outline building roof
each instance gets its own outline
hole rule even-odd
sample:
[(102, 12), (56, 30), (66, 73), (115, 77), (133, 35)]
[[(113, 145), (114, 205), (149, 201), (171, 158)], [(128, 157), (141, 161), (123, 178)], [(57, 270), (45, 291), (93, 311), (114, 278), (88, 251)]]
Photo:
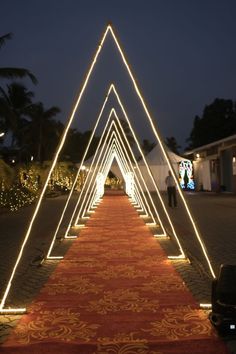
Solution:
[(205, 145), (203, 145), (191, 150), (192, 151), (187, 151), (186, 150), (185, 155), (189, 155), (199, 151), (202, 150), (204, 150), (210, 148), (214, 146), (220, 145), (231, 140), (232, 140), (236, 139), (236, 134), (230, 136), (216, 141)]

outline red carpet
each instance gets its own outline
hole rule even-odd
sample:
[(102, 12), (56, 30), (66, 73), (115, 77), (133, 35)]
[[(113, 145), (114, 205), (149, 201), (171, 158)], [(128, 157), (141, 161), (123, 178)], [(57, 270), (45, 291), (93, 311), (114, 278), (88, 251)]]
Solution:
[(105, 196), (99, 207), (87, 223), (87, 227), (81, 231), (80, 236), (74, 243), (29, 310), (29, 314), (24, 315), (0, 351), (4, 353), (44, 353), (71, 354), (75, 353), (122, 354), (204, 354), (222, 354), (227, 353), (225, 345), (216, 335), (205, 313), (199, 309), (192, 296), (159, 245), (125, 196)]

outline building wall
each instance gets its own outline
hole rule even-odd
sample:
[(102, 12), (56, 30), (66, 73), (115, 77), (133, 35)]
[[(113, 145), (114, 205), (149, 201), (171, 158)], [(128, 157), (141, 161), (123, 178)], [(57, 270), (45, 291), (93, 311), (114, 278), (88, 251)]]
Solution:
[(232, 179), (232, 189), (233, 193), (236, 193), (236, 147), (235, 145), (232, 149), (232, 174), (233, 172)]

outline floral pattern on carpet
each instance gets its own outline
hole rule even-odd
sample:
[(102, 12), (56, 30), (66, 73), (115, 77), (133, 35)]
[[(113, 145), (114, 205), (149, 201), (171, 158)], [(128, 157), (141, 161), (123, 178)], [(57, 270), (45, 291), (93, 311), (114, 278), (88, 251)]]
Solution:
[(29, 354), (34, 349), (34, 353), (59, 354), (63, 353), (104, 354), (226, 354), (227, 350), (224, 344), (216, 335), (204, 311), (199, 309), (191, 294), (158, 243), (125, 195), (110, 195), (104, 197), (102, 202), (86, 223), (86, 228), (81, 230), (80, 237), (75, 240), (65, 256), (28, 310), (27, 314), (23, 316), (2, 347), (3, 353)]

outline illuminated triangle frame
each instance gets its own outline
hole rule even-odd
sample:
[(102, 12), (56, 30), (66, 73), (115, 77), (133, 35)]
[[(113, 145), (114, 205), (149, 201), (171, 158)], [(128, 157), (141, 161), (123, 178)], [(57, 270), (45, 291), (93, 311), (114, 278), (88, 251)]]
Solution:
[[(129, 169), (122, 160), (119, 155), (118, 150), (116, 132), (113, 132), (110, 138), (109, 139), (109, 143), (107, 144), (111, 146), (107, 148), (108, 149), (104, 157), (103, 155), (103, 162), (99, 165), (99, 169), (98, 174), (100, 174), (103, 176), (103, 180), (100, 183), (104, 186), (105, 180), (107, 176), (112, 164), (114, 160), (116, 160), (121, 171), (123, 177), (126, 182), (127, 182), (127, 174), (129, 171)], [(85, 209), (83, 213), (82, 217), (87, 213), (89, 212), (92, 206), (96, 201), (96, 195), (94, 198), (94, 201), (92, 197), (91, 201), (90, 202), (88, 198), (87, 205), (84, 209)], [(93, 184), (93, 186), (91, 190), (95, 190), (96, 192), (96, 187), (97, 181), (95, 180)], [(126, 189), (126, 193), (131, 196), (131, 192)], [(103, 189), (103, 193), (101, 195), (97, 195), (99, 199), (104, 193), (104, 187)]]
[[(114, 85), (112, 83), (109, 88), (105, 98), (101, 109), (96, 121), (96, 123), (91, 134), (89, 141), (84, 153), (80, 166), (78, 170), (73, 184), (66, 202), (60, 219), (58, 225), (54, 234), (52, 243), (54, 243), (65, 214), (65, 212), (69, 203), (71, 197), (76, 185), (78, 177), (85, 160), (88, 151), (96, 131), (106, 105), (109, 97), (113, 89)], [(55, 259), (55, 257), (50, 257), (52, 247), (48, 250), (47, 259)], [(72, 236), (67, 236), (69, 229), (67, 229), (66, 232), (65, 238), (75, 238)]]
[[(95, 184), (94, 176), (96, 175), (96, 171), (98, 164), (99, 164), (101, 155), (103, 155), (103, 150), (107, 139), (111, 129), (114, 125), (114, 123), (115, 125), (114, 120), (111, 124), (107, 133), (107, 136), (105, 140), (102, 148), (99, 154), (98, 160), (97, 160), (95, 168), (93, 172), (92, 177), (89, 178), (89, 184), (87, 187), (86, 194), (87, 196), (88, 191), (92, 188), (90, 188), (92, 183)], [(82, 214), (84, 214), (84, 210), (86, 209), (86, 205), (83, 209), (83, 205), (82, 205), (78, 214), (79, 214), (79, 217)], [(147, 214), (148, 214), (146, 208), (144, 208), (146, 213)], [(86, 198), (86, 196), (85, 196), (83, 200), (83, 202)], [(86, 180), (84, 185), (85, 186), (87, 181)], [(153, 220), (155, 223), (155, 220), (153, 216)], [(145, 195), (143, 194), (144, 199), (145, 199)], [(92, 169), (92, 163), (90, 168)], [(75, 225), (77, 222), (78, 221), (75, 221)], [(93, 184), (92, 191), (94, 186)], [(114, 108), (112, 111), (114, 112)], [(150, 210), (150, 213), (152, 216), (151, 212)], [(110, 143), (109, 141), (108, 146)], [(83, 193), (79, 194), (82, 195), (82, 194)], [(76, 212), (72, 213), (75, 214), (75, 213)], [(76, 220), (78, 219), (77, 217)], [(118, 134), (118, 131), (117, 132)], [(147, 204), (148, 206), (148, 203)], [(73, 217), (72, 218), (73, 220)]]
[[(83, 194), (87, 181), (97, 155), (101, 145), (101, 143), (104, 137), (106, 128), (108, 127), (109, 121), (110, 123), (112, 113), (114, 113), (114, 108), (113, 108), (110, 113), (107, 121), (105, 126), (101, 137), (95, 153), (86, 178), (85, 182), (83, 186), (80, 194), (77, 201), (74, 212), (73, 211), (72, 216), (67, 228), (65, 235), (65, 238), (69, 238), (70, 236), (67, 236), (68, 233), (72, 225), (72, 221), (74, 217), (77, 207), (83, 195), (83, 199), (85, 199), (87, 194), (90, 187), (90, 183), (86, 190), (85, 195), (84, 197)], [(146, 188), (147, 193), (148, 191), (149, 198), (151, 201), (154, 208), (156, 207), (155, 206), (153, 202), (150, 194), (147, 187)], [(156, 215), (158, 219), (159, 216), (157, 210), (155, 209)], [(144, 194), (144, 199), (146, 199), (145, 196)], [(142, 176), (143, 180), (144, 182), (144, 178)], [(52, 249), (52, 245), (51, 248), (50, 253)], [(76, 236), (71, 236), (71, 237), (75, 237)], [(54, 242), (53, 240), (52, 244)], [(135, 159), (134, 155), (133, 156)], [(153, 219), (154, 221), (154, 216)]]
[[(127, 179), (126, 175), (131, 172), (127, 162), (124, 157), (123, 154), (125, 150), (123, 151), (116, 135), (117, 132), (114, 132), (114, 137), (111, 143), (112, 145), (112, 152), (110, 160), (115, 158), (124, 178), (125, 182)], [(133, 194), (129, 193), (126, 189), (126, 193), (130, 196), (130, 200), (137, 205), (138, 208), (140, 208), (139, 211), (144, 211), (145, 213), (145, 207), (142, 201), (141, 196), (138, 189), (134, 183), (134, 187)], [(104, 171), (101, 172), (106, 176), (112, 164), (111, 160), (108, 164), (108, 157), (105, 162), (106, 162), (107, 167), (105, 166), (100, 166), (100, 169)], [(92, 208), (93, 201), (91, 201), (88, 207), (85, 206), (84, 211), (82, 217), (87, 213), (89, 213), (91, 208)], [(145, 214), (141, 214), (140, 217), (149, 217), (146, 212)], [(133, 173), (136, 178), (135, 172), (132, 165), (130, 161), (129, 162), (134, 172)], [(95, 186), (94, 182), (92, 189), (93, 190)]]
[[(148, 193), (149, 199), (150, 200), (155, 211), (156, 216), (161, 225), (161, 226), (164, 231), (164, 226), (163, 226), (158, 213), (151, 196), (146, 185), (147, 184), (145, 184), (147, 193)], [(124, 133), (123, 134), (125, 140), (130, 149), (129, 149), (132, 154), (133, 160), (136, 161), (136, 166), (140, 172), (142, 172), (140, 170), (135, 157), (133, 153), (129, 143)], [(79, 204), (80, 199), (83, 194), (82, 192), (83, 192), (86, 185), (87, 180), (86, 180), (80, 195), (78, 199), (77, 204), (75, 208), (76, 209), (78, 204)], [(111, 112), (112, 113), (113, 112), (121, 130), (123, 131), (123, 129), (120, 124), (114, 108), (113, 108)], [(95, 154), (88, 173), (87, 177), (88, 177), (94, 162), (95, 158), (96, 158)], [(108, 124), (111, 116), (110, 114), (108, 120), (104, 129), (104, 132)], [(150, 211), (151, 216), (153, 220), (153, 224), (155, 223), (155, 219), (152, 215), (152, 212)], [(72, 220), (76, 211), (74, 211), (71, 220), (70, 225), (72, 225)], [(92, 183), (90, 183), (85, 193), (87, 194), (91, 184)], [(142, 173), (141, 174), (142, 182), (145, 183)], [(80, 216), (81, 215), (82, 207), (83, 206), (80, 207), (79, 216)], [(79, 217), (78, 216), (74, 224), (77, 224), (78, 220)], [(139, 146), (140, 151), (141, 149), (139, 143), (137, 142)], [(100, 144), (97, 149), (97, 152), (100, 147)], [(70, 226), (68, 226), (67, 230), (69, 230)], [(102, 134), (101, 141), (103, 137), (103, 135)], [(91, 178), (90, 181), (91, 182)]]
[(137, 95), (145, 112), (157, 141), (159, 144), (175, 182), (177, 188), (188, 216), (190, 220), (201, 249), (207, 262), (208, 267), (213, 278), (216, 278), (215, 274), (208, 256), (207, 251), (190, 211), (176, 176), (169, 157), (167, 153), (155, 126), (146, 104), (137, 85), (136, 81), (132, 73), (129, 65), (122, 50), (117, 38), (111, 25), (109, 23), (103, 35), (92, 62), (86, 76), (79, 95), (71, 115), (66, 126), (61, 140), (57, 150), (47, 177), (31, 220), (14, 266), (9, 279), (7, 286), (0, 304), (0, 314), (13, 313), (22, 313), (26, 311), (25, 308), (14, 309), (10, 308), (5, 309), (5, 303), (9, 293), (15, 273), (22, 256), (22, 254), (30, 234), (31, 230), (39, 209), (52, 173), (58, 159), (61, 150), (65, 142), (67, 135), (69, 129), (86, 87), (100, 52), (103, 47), (104, 42), (108, 34), (111, 34), (114, 41), (121, 56), (123, 62), (127, 70)]
[[(123, 105), (115, 87), (113, 83), (111, 87), (114, 93), (118, 103), (121, 109), (127, 123), (140, 153), (148, 173), (158, 197), (164, 212), (166, 216), (172, 231), (175, 238), (179, 247), (180, 252), (180, 256), (169, 256), (169, 258), (174, 259), (186, 259), (186, 257), (183, 250), (181, 246), (173, 224), (166, 208), (161, 195), (159, 191), (158, 187), (154, 178), (151, 170), (146, 160), (146, 158), (141, 149), (140, 144), (133, 129), (128, 116)], [(154, 207), (155, 212), (158, 219), (160, 220), (159, 214), (158, 213), (156, 207), (152, 204)], [(68, 233), (72, 223), (72, 219), (68, 227), (67, 232)], [(76, 207), (74, 208), (76, 209), (79, 202), (78, 200)], [(153, 227), (153, 224), (148, 225)], [(135, 166), (139, 168), (138, 164)], [(80, 199), (82, 194), (82, 192), (79, 198)], [(73, 215), (71, 219), (74, 217), (74, 212)], [(163, 230), (164, 230), (163, 224), (162, 226)], [(135, 159), (134, 154), (133, 157)], [(152, 202), (152, 197), (151, 200)]]
[[(97, 161), (95, 169), (94, 169), (92, 177), (89, 180), (89, 186), (87, 187), (87, 191), (89, 190), (92, 183), (93, 183), (92, 191), (94, 189), (95, 183), (94, 177), (96, 174), (96, 169), (98, 165), (99, 161)], [(122, 127), (119, 121), (114, 109), (112, 109), (113, 113), (115, 114), (115, 118), (121, 130), (123, 136), (125, 137), (125, 135)], [(115, 121), (113, 121), (109, 129), (114, 125), (114, 126), (116, 130), (116, 135), (117, 133), (120, 137), (120, 134), (117, 128)], [(143, 196), (145, 200), (145, 196), (139, 182), (133, 167), (131, 167), (133, 169), (133, 173), (134, 173), (137, 179), (138, 183), (140, 187), (141, 192), (143, 195)], [(85, 205), (82, 212), (82, 207), (81, 210), (79, 213), (79, 217), (82, 213), (82, 219), (85, 214), (85, 210), (87, 212), (86, 207)], [(153, 223), (155, 223), (155, 219), (150, 209), (149, 208), (149, 213), (153, 221)], [(148, 217), (149, 215), (144, 205), (143, 207), (140, 211), (142, 211), (143, 208), (145, 212), (146, 212), (146, 215), (144, 216)], [(128, 155), (127, 156), (128, 161), (129, 159), (129, 164), (132, 166), (131, 160), (130, 159)], [(141, 203), (136, 200), (135, 202), (138, 204), (145, 204), (145, 202), (141, 202)], [(124, 143), (123, 146), (123, 153), (127, 151), (125, 151)], [(103, 152), (102, 150), (100, 153), (100, 157), (103, 153)], [(137, 166), (137, 161), (134, 156), (133, 156), (135, 160)], [(148, 191), (149, 193), (147, 186), (145, 185), (146, 187), (146, 191)], [(158, 220), (161, 225), (162, 227), (162, 224), (160, 220)], [(146, 201), (148, 209), (149, 207), (149, 206), (147, 202)], [(107, 137), (108, 136), (109, 130), (107, 133)], [(145, 180), (143, 178), (144, 184), (145, 182)], [(75, 221), (75, 225), (77, 222), (78, 221)], [(123, 143), (122, 141), (121, 139), (121, 143)], [(129, 148), (131, 150), (130, 145)], [(75, 219), (78, 220), (78, 218)], [(106, 140), (104, 143), (105, 144)]]

